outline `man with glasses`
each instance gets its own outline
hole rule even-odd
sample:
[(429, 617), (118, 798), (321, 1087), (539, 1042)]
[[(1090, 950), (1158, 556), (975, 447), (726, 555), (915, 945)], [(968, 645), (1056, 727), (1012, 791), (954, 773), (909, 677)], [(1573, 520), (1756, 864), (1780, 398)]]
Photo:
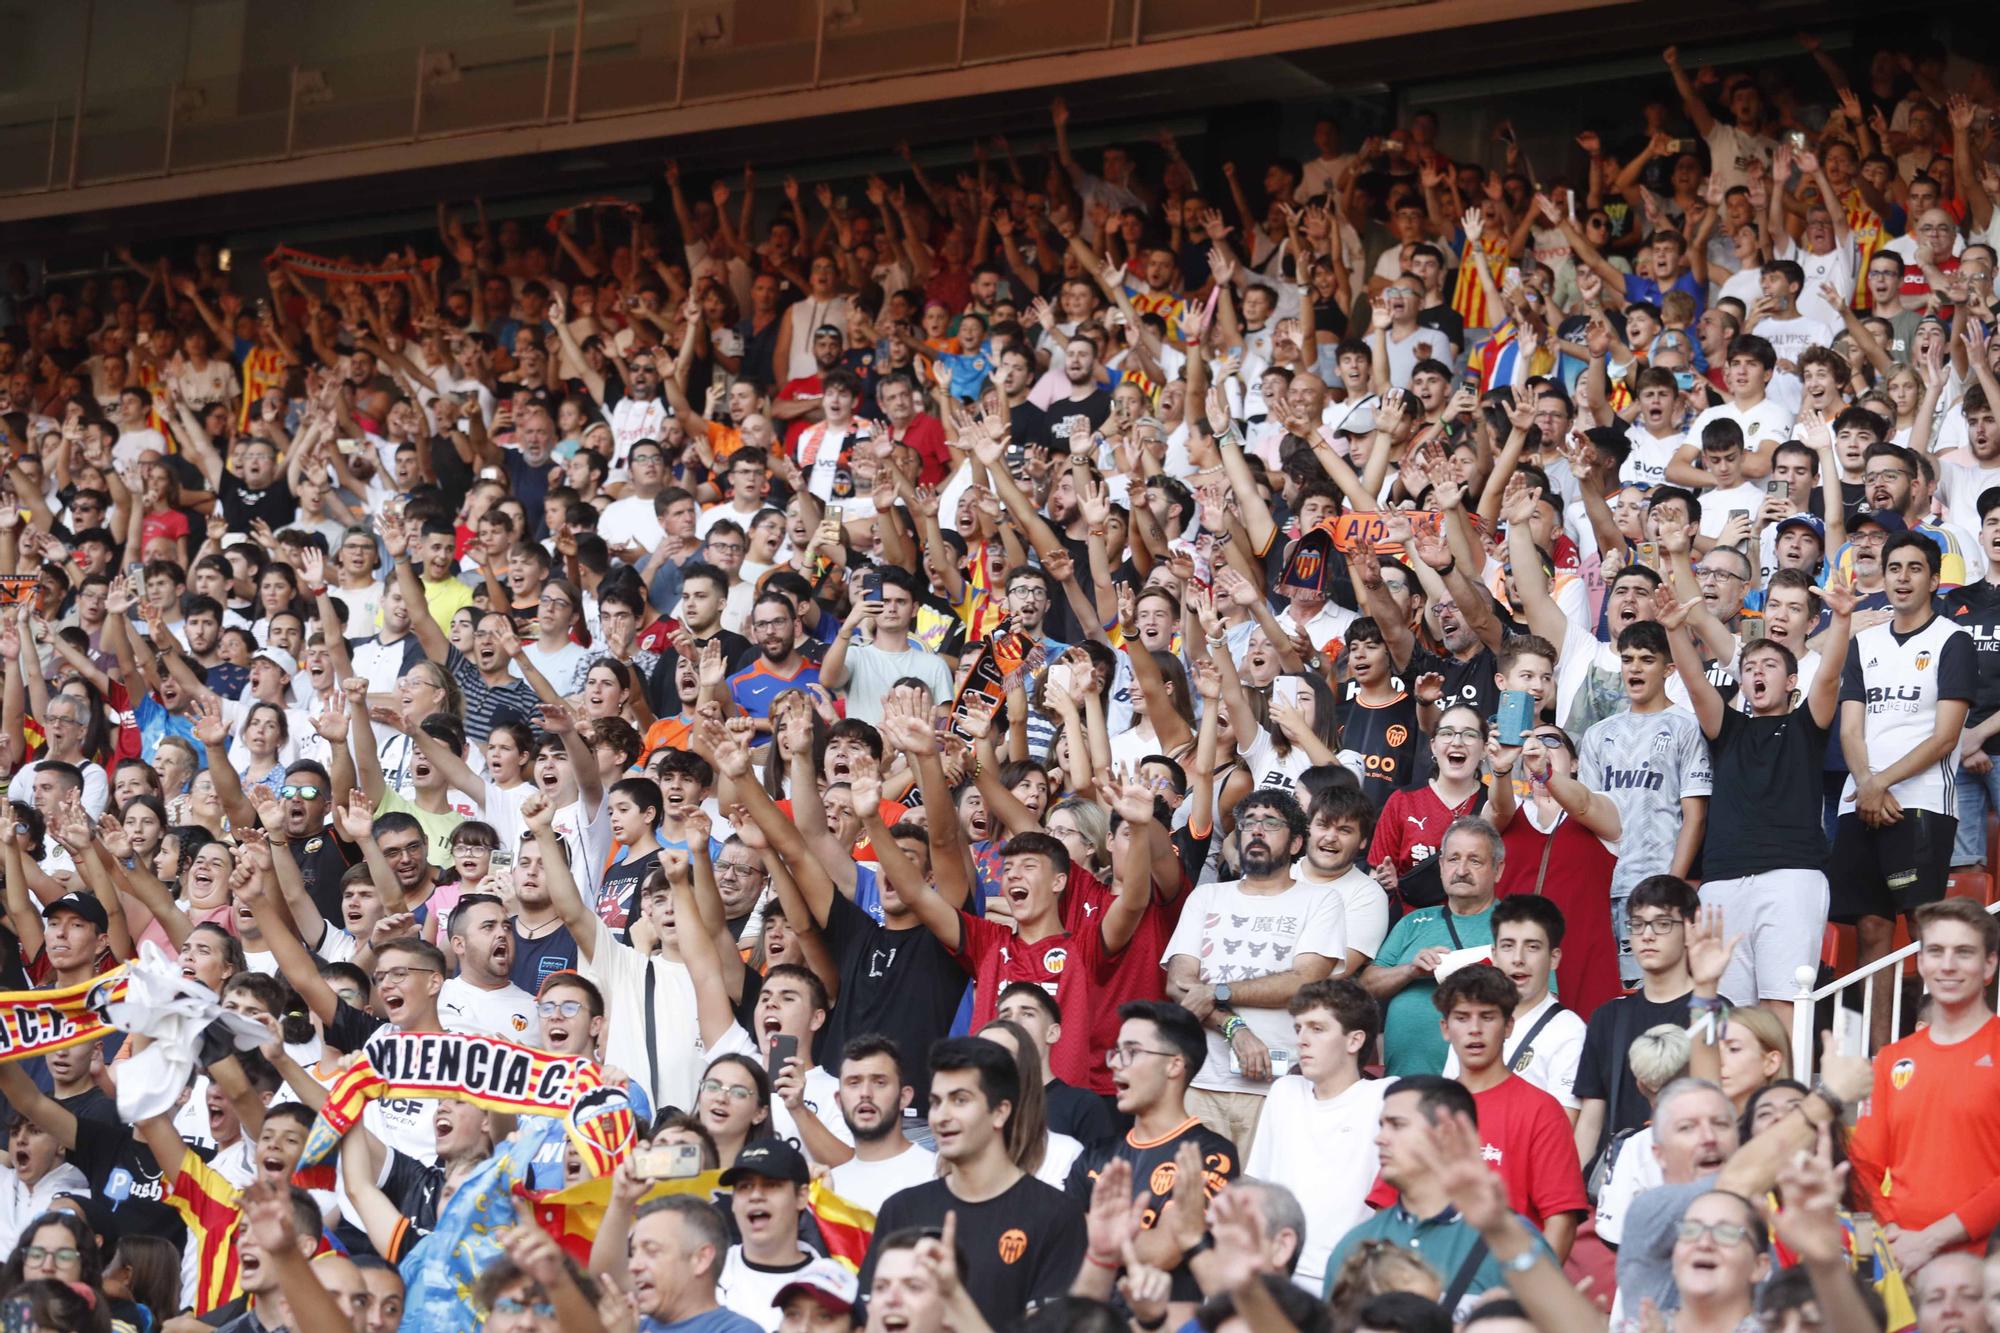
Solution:
[(727, 678), (726, 689), (737, 710), (755, 719), (759, 734), (770, 733), (770, 708), (779, 693), (820, 683), (820, 670), (798, 651), (799, 626), (794, 604), (778, 592), (765, 592), (754, 602), (750, 626), (761, 655), (750, 665)]
[[(1191, 1070), (1190, 1111), (1247, 1151), (1273, 1078), (1289, 1070), (1291, 1025), (1285, 1006), (1302, 985), (1327, 978), (1346, 955), (1345, 907), (1340, 897), (1299, 884), (1291, 867), (1304, 851), (1309, 825), (1293, 794), (1277, 788), (1262, 788), (1245, 798), (1236, 809), (1242, 879), (1198, 886), (1188, 897), (1161, 961), (1168, 969), (1166, 995), (1188, 1009), (1209, 1030), (1207, 1062)], [(1283, 1053), (1274, 1065), (1273, 1050)]]
[[(1088, 1209), (1096, 1181), (1112, 1161), (1123, 1161), (1130, 1167), (1134, 1206), (1142, 1218), (1142, 1229), (1133, 1241), (1139, 1259), (1172, 1272), (1173, 1301), (1200, 1302), (1202, 1292), (1170, 1233), (1159, 1226), (1160, 1217), (1175, 1192), (1175, 1164), (1183, 1144), (1192, 1143), (1201, 1155), (1203, 1197), (1211, 1199), (1242, 1172), (1242, 1154), (1236, 1145), (1192, 1116), (1187, 1101), (1188, 1085), (1207, 1059), (1207, 1043), (1200, 1020), (1178, 1004), (1146, 999), (1120, 1005), (1118, 1040), (1103, 1053), (1112, 1073), (1117, 1111), (1131, 1123), (1123, 1136), (1088, 1146), (1071, 1168), (1065, 1187), (1070, 1197)], [(1111, 1273), (1100, 1269), (1107, 1283)]]
[(762, 904), (769, 877), (760, 855), (732, 833), (724, 842), (714, 862), (714, 870), (725, 919), (733, 938), (742, 941), (747, 927)]
[(627, 553), (634, 547), (650, 555), (667, 537), (654, 502), (668, 484), (663, 448), (654, 439), (642, 439), (633, 446), (628, 457), (631, 484), (623, 497), (614, 501), (601, 512), (597, 529), (613, 554)]
[(1699, 912), (1699, 896), (1688, 882), (1670, 875), (1655, 875), (1636, 885), (1625, 904), (1627, 934), (1640, 975), (1639, 989), (1600, 1006), (1589, 1018), (1574, 1089), (1580, 1104), (1575, 1130), (1579, 1159), (1586, 1172), (1613, 1135), (1645, 1126), (1651, 1110), (1625, 1058), (1633, 1041), (1657, 1024), (1686, 1027), (1693, 984), (1687, 961), (1687, 928)]
[(278, 790), (282, 845), (298, 864), (307, 894), (327, 921), (341, 920), (342, 882), (351, 863), (345, 845), (326, 824), (333, 795), (332, 780), (324, 767), (312, 760), (297, 760), (286, 768), (284, 784)]
[(25, 803), (33, 802), (36, 786), (35, 773), (42, 762), (54, 761), (73, 766), (81, 773), (83, 805), (93, 821), (103, 815), (110, 795), (109, 780), (102, 766), (92, 761), (83, 749), (89, 723), (87, 703), (70, 693), (52, 694), (43, 710), (42, 724), (47, 746), (34, 763), (24, 765), (15, 772), (8, 786), (7, 795), (10, 800)]
[(767, 454), (761, 449), (747, 445), (730, 456), (728, 466), (729, 500), (725, 503), (712, 505), (703, 510), (697, 522), (696, 536), (706, 538), (717, 523), (728, 519), (747, 531), (755, 517), (769, 506), (771, 484)]

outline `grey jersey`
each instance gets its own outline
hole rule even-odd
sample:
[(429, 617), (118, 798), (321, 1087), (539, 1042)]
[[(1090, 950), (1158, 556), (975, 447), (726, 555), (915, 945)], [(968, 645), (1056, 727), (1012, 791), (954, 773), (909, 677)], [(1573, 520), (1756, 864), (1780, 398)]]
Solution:
[(1621, 971), (1628, 982), (1637, 978), (1636, 964), (1631, 960), (1623, 902), (1640, 880), (1670, 871), (1683, 820), (1682, 798), (1709, 795), (1713, 785), (1708, 745), (1694, 716), (1678, 708), (1654, 713), (1619, 712), (1592, 725), (1580, 745), (1579, 781), (1609, 797), (1619, 809), (1622, 832), (1611, 882), (1614, 928), (1620, 941)]

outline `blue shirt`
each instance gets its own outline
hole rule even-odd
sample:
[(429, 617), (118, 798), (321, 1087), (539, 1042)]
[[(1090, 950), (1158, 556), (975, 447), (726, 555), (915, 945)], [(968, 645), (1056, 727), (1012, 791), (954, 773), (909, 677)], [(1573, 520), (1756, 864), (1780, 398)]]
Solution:
[(683, 1320), (668, 1322), (652, 1317), (641, 1318), (639, 1325), (639, 1333), (763, 1333), (761, 1326), (740, 1314), (719, 1307)]
[(820, 681), (819, 667), (810, 662), (803, 662), (796, 674), (788, 677), (779, 675), (772, 671), (769, 659), (761, 655), (750, 666), (730, 677), (728, 683), (732, 697), (744, 713), (757, 718), (768, 718), (773, 703), (778, 695), (793, 689), (802, 689)]

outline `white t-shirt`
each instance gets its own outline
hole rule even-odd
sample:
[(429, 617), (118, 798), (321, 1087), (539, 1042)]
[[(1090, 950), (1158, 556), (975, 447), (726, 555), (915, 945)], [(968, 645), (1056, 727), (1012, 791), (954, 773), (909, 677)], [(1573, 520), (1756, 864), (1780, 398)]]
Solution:
[[(1789, 319), (1769, 317), (1758, 322), (1751, 331), (1770, 342), (1780, 362), (1789, 362), (1796, 366), (1804, 352), (1811, 347), (1830, 347), (1835, 337), (1835, 329), (1820, 319), (1812, 317), (1801, 308), (1801, 313)], [(1787, 373), (1781, 367), (1778, 373), (1782, 377)]]
[(598, 531), (612, 550), (635, 543), (650, 552), (654, 550), (664, 541), (665, 532), (656, 515), (653, 499), (635, 495), (629, 495), (608, 505), (600, 516)]
[(635, 443), (645, 439), (662, 441), (665, 423), (672, 415), (664, 401), (658, 398), (643, 402), (625, 397), (619, 401), (608, 415), (614, 439), (613, 461), (607, 475), (611, 481), (623, 480), (628, 470), (627, 457)]
[(1376, 1141), (1385, 1093), (1393, 1080), (1363, 1078), (1330, 1099), (1320, 1100), (1307, 1078), (1294, 1073), (1271, 1082), (1245, 1166), (1246, 1175), (1279, 1182), (1297, 1174), (1300, 1163), (1313, 1163), (1312, 1189), (1294, 1189), (1306, 1216), (1305, 1235), (1293, 1281), (1316, 1296), (1322, 1294), (1327, 1260), (1342, 1237), (1371, 1214), (1366, 1199), (1380, 1170)]
[(1653, 1151), (1652, 1129), (1650, 1125), (1640, 1129), (1621, 1143), (1609, 1178), (1600, 1193), (1596, 1215), (1596, 1229), (1598, 1236), (1609, 1244), (1617, 1245), (1622, 1240), (1623, 1222), (1632, 1203), (1641, 1193), (1664, 1183), (1662, 1169)]
[[(1345, 957), (1347, 933), (1343, 899), (1295, 881), (1280, 894), (1247, 894), (1239, 880), (1197, 886), (1191, 894), (1160, 962), (1164, 967), (1178, 954), (1199, 960), (1201, 982), (1214, 986), (1292, 970), (1301, 955), (1316, 955), (1337, 964)], [(1250, 1080), (1230, 1071), (1231, 1051), (1218, 1032), (1207, 1032), (1209, 1057), (1191, 1086), (1212, 1090), (1266, 1093), (1272, 1084)], [(1291, 1049), (1293, 1038), (1292, 1019), (1282, 1007), (1266, 1008), (1237, 1004), (1233, 1008), (1268, 1047)]]
[(1356, 865), (1337, 880), (1325, 881), (1312, 876), (1304, 860), (1295, 864), (1295, 874), (1300, 885), (1316, 889), (1330, 889), (1338, 894), (1343, 903), (1347, 936), (1346, 947), (1349, 952), (1357, 951), (1371, 959), (1377, 954), (1389, 928), (1387, 895), (1376, 880)]
[(1753, 522), (1766, 496), (1760, 483), (1745, 481), (1728, 488), (1713, 488), (1699, 492), (1702, 514), (1699, 530), (1702, 535), (1712, 539), (1718, 538), (1727, 524), (1734, 509), (1748, 511)]
[(1844, 301), (1852, 301), (1856, 286), (1855, 251), (1852, 244), (1844, 246), (1838, 244), (1826, 255), (1815, 254), (1788, 239), (1779, 245), (1778, 258), (1799, 263), (1806, 280), (1797, 300), (1801, 314), (1837, 331), (1845, 326), (1840, 311), (1826, 301), (1819, 290), (1822, 283), (1832, 283)]
[[(1581, 1104), (1573, 1089), (1586, 1031), (1584, 1020), (1572, 1011), (1560, 1007), (1554, 995), (1547, 995), (1526, 1014), (1517, 1014), (1503, 1048), (1503, 1058), (1509, 1068), (1554, 1097), (1566, 1110), (1575, 1111)], [(1551, 1008), (1556, 1012), (1536, 1035), (1532, 1046), (1523, 1052), (1521, 1044)], [(1460, 1069), (1454, 1050), (1447, 1055), (1443, 1077), (1457, 1079)]]
[(438, 997), (439, 1020), (447, 1031), (489, 1036), (530, 1046), (541, 1045), (541, 1031), (534, 996), (512, 983), (498, 990), (488, 990), (475, 986), (462, 976), (455, 976), (444, 982)]
[(1757, 452), (1761, 441), (1771, 441), (1773, 447), (1789, 438), (1795, 414), (1768, 395), (1755, 405), (1741, 409), (1730, 401), (1707, 409), (1698, 416), (1687, 432), (1687, 442), (1699, 448), (1703, 430), (1710, 421), (1721, 419), (1733, 420), (1742, 428), (1746, 452)]
[(717, 1281), (715, 1295), (720, 1306), (757, 1324), (767, 1333), (777, 1333), (784, 1313), (773, 1305), (778, 1293), (818, 1256), (802, 1245), (804, 1256), (798, 1263), (782, 1269), (773, 1269), (753, 1264), (745, 1258), (741, 1243), (729, 1247)]
[[(807, 1062), (801, 1102), (838, 1141), (852, 1145), (852, 1135), (841, 1115), (837, 1100), (838, 1080), (834, 1075), (810, 1061), (810, 1051), (803, 1051), (802, 1056)], [(811, 1154), (793, 1114), (774, 1090), (771, 1097), (768, 1134), (783, 1140), (810, 1158)], [(728, 1054), (742, 1055), (768, 1066), (767, 1054), (749, 1032), (737, 1023), (707, 1053), (710, 1060)]]
[(930, 1150), (909, 1143), (905, 1150), (890, 1158), (878, 1161), (864, 1161), (858, 1157), (832, 1169), (828, 1184), (838, 1196), (872, 1212), (879, 1212), (884, 1201), (898, 1191), (928, 1182), (936, 1176), (936, 1155)]
[(1656, 487), (1666, 484), (1666, 469), (1679, 449), (1689, 442), (1685, 433), (1675, 432), (1663, 437), (1653, 436), (1646, 427), (1636, 424), (1628, 434), (1631, 450), (1620, 469), (1620, 482), (1637, 483)]
[[(700, 1039), (694, 986), (686, 966), (658, 958), (646, 959), (630, 946), (617, 941), (611, 929), (600, 920), (594, 924), (593, 954), (588, 962), (579, 959), (581, 974), (598, 985), (606, 1001), (605, 1062), (625, 1070), (647, 1087), (654, 1106), (692, 1107), (708, 1055)], [(656, 975), (654, 1001), (655, 1052), (660, 1077), (652, 1079), (647, 1043), (647, 1018), (644, 1008), (646, 971), (650, 965)]]
[(1978, 532), (1982, 518), (1977, 511), (1977, 500), (1985, 489), (2000, 484), (2000, 466), (1982, 467), (1943, 462), (1938, 468), (1938, 493), (1944, 508), (1947, 521), (1970, 532)]

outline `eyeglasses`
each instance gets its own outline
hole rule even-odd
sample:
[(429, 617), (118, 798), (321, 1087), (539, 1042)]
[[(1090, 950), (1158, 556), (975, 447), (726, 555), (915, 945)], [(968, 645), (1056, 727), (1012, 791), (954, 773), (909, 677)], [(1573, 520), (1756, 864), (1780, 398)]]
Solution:
[(1730, 1246), (1749, 1241), (1752, 1233), (1747, 1226), (1723, 1222), (1709, 1223), (1683, 1219), (1676, 1228), (1676, 1236), (1679, 1241), (1691, 1243), (1698, 1241), (1705, 1236), (1711, 1237), (1719, 1245)]
[(420, 841), (404, 845), (393, 847), (385, 845), (381, 846), (381, 850), (385, 858), (393, 861), (423, 856), (425, 851), (425, 844)]
[(1114, 1069), (1127, 1067), (1143, 1055), (1155, 1055), (1164, 1058), (1171, 1058), (1179, 1053), (1128, 1045), (1121, 1045), (1105, 1050), (1105, 1059), (1107, 1066)]
[(584, 1010), (584, 1002), (577, 1000), (555, 1001), (541, 1000), (537, 1006), (537, 1013), (544, 1018), (574, 1018)]
[(58, 1263), (65, 1264), (78, 1262), (80, 1258), (80, 1251), (72, 1247), (61, 1247), (53, 1250), (38, 1246), (31, 1246), (23, 1252), (24, 1259), (30, 1263), (41, 1263), (52, 1259)]
[(300, 785), (286, 784), (279, 788), (279, 796), (283, 799), (315, 800), (322, 796), (324, 790), (317, 785), (311, 784)]
[(1912, 475), (1909, 471), (1898, 468), (1886, 468), (1864, 473), (1863, 480), (1865, 484), (1902, 479), (1909, 479)]
[(547, 1302), (526, 1303), (510, 1297), (501, 1297), (494, 1301), (491, 1313), (497, 1315), (518, 1315), (530, 1312), (542, 1319), (555, 1319), (557, 1311), (553, 1303)]
[(393, 984), (400, 985), (408, 981), (413, 972), (436, 972), (440, 969), (424, 966), (398, 966), (380, 970), (372, 974), (372, 980), (377, 987)]
[(1241, 817), (1236, 824), (1240, 831), (1254, 831), (1258, 830), (1277, 831), (1288, 831), (1290, 826), (1287, 820), (1276, 815)]
[(711, 1078), (702, 1081), (699, 1085), (699, 1092), (710, 1095), (725, 1094), (733, 1100), (741, 1102), (755, 1098), (756, 1094), (754, 1089), (737, 1085), (726, 1084)]
[(1686, 925), (1680, 918), (1672, 916), (1659, 916), (1646, 918), (1628, 917), (1628, 930), (1631, 935), (1662, 937), (1670, 933), (1673, 929)]
[(545, 592), (540, 599), (542, 603), (558, 606), (570, 606), (574, 604), (566, 597)]
[(1728, 569), (1704, 566), (1696, 568), (1694, 572), (1697, 580), (1721, 578), (1737, 581), (1747, 581), (1747, 576)]
[(732, 542), (720, 542), (711, 541), (706, 544), (706, 549), (713, 553), (740, 554), (746, 549), (742, 543)]
[(1540, 742), (1545, 746), (1554, 746), (1565, 749), (1570, 747), (1569, 739), (1565, 733), (1555, 732), (1557, 733), (1531, 733), (1532, 738)]
[(776, 620), (765, 619), (751, 622), (753, 630), (759, 633), (780, 630), (793, 622), (789, 618)]
[(1412, 296), (1416, 294), (1414, 290), (1405, 286), (1391, 286), (1384, 290), (1385, 297), (1402, 296)]
[(1440, 728), (1434, 734), (1436, 739), (1447, 741), (1462, 741), (1470, 743), (1476, 743), (1483, 740), (1482, 733), (1476, 729), (1454, 728)]
[(753, 877), (762, 873), (762, 867), (755, 864), (740, 864), (723, 861), (714, 862), (714, 873), (719, 877)]

